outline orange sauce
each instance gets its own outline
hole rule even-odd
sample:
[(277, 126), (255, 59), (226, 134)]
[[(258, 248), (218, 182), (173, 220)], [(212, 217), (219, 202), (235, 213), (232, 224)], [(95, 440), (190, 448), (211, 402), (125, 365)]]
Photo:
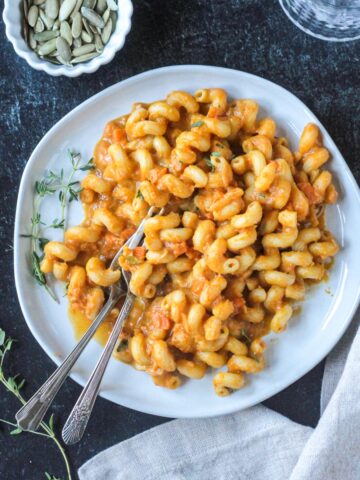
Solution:
[[(136, 297), (133, 308), (124, 324), (123, 330), (124, 334), (131, 333), (143, 323), (145, 310), (145, 301)], [(68, 315), (73, 328), (76, 340), (79, 340), (84, 334), (91, 324), (91, 321), (84, 313), (69, 306)], [(115, 323), (117, 317), (110, 313), (100, 326), (98, 328), (93, 338), (102, 346), (106, 344)], [(117, 308), (121, 309), (123, 301), (121, 300), (117, 303)], [(120, 358), (116, 352), (114, 352), (113, 357), (120, 361)], [(120, 337), (123, 335), (123, 332)]]

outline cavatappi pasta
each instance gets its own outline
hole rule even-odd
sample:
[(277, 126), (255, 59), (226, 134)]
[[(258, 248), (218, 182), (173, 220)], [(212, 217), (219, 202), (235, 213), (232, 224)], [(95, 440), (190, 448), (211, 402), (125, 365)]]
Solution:
[[(313, 124), (305, 125), (296, 152), (291, 151), (286, 138), (276, 136), (276, 124), (272, 118), (258, 118), (258, 104), (250, 99), (230, 101), (224, 89), (200, 89), (193, 95), (183, 91), (173, 91), (163, 100), (149, 104), (135, 103), (130, 113), (108, 123), (94, 151), (95, 169), (83, 180), (81, 196), (86, 215), (83, 224), (67, 230), (64, 242), (48, 242), (41, 270), (69, 283), (67, 293), (72, 312), (79, 312), (91, 321), (102, 307), (105, 297), (104, 289), (119, 280), (120, 272), (107, 268), (117, 251), (132, 234), (151, 206), (165, 209), (165, 213), (146, 220), (144, 245), (133, 250), (125, 249), (119, 261), (123, 268), (132, 272), (130, 287), (138, 299), (127, 321), (119, 342), (117, 357), (150, 374), (155, 384), (173, 389), (179, 386), (183, 377), (200, 379), (209, 368), (224, 368), (214, 375), (214, 391), (221, 397), (244, 386), (246, 374), (255, 374), (264, 368), (265, 342), (261, 339), (269, 330), (278, 333), (284, 330), (293, 313), (293, 302), (304, 299), (306, 283), (324, 279), (327, 267), (339, 248), (324, 222), (324, 206), (336, 202), (337, 194), (330, 172), (322, 168), (329, 159), (329, 152), (323, 145), (318, 127)], [(108, 318), (111, 325), (118, 313), (121, 302)]]

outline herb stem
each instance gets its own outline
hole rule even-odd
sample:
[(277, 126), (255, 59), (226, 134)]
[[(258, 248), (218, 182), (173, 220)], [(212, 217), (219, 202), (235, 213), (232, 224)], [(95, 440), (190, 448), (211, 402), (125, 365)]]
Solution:
[[(19, 391), (25, 381), (17, 382), (17, 376), (6, 378), (4, 374), (3, 367), (5, 357), (8, 351), (10, 351), (13, 341), (10, 337), (6, 339), (4, 331), (0, 329), (1, 336), (0, 339), (0, 383), (19, 400), (20, 404), (25, 405), (26, 401)], [(67, 480), (72, 480), (70, 464), (63, 446), (57, 438), (53, 429), (53, 416), (50, 417), (49, 425), (43, 421), (39, 425), (45, 433), (32, 430), (29, 430), (30, 433), (50, 439), (55, 443), (63, 459), (67, 474)], [(0, 422), (14, 427), (19, 428), (17, 424), (11, 422), (0, 418)], [(21, 428), (19, 431), (13, 433), (21, 433)]]

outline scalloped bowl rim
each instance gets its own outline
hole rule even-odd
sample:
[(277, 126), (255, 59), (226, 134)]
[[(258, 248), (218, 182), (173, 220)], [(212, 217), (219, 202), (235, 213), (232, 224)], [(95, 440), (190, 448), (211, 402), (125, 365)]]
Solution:
[(10, 0), (5, 0), (3, 14), (3, 18), (5, 25), (6, 36), (12, 44), (17, 55), (24, 59), (30, 66), (36, 70), (45, 72), (50, 75), (55, 76), (63, 75), (69, 77), (77, 77), (84, 73), (93, 73), (102, 66), (112, 61), (115, 55), (124, 45), (126, 37), (131, 28), (131, 19), (133, 11), (132, 0), (119, 0), (119, 11), (116, 28), (111, 36), (109, 41), (100, 55), (85, 63), (78, 64), (71, 68), (61, 65), (57, 66), (39, 58), (30, 48), (26, 43), (19, 29), (19, 25), (16, 16), (21, 13), (17, 10), (14, 14), (14, 3)]

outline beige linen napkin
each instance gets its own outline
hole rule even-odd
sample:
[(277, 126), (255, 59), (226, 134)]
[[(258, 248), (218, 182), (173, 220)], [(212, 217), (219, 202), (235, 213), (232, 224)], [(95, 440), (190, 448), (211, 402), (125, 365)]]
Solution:
[(261, 405), (230, 415), (208, 419), (176, 420), (154, 428), (110, 448), (91, 459), (79, 469), (79, 480), (249, 480), (360, 480), (360, 329), (360, 311), (359, 310), (346, 334), (327, 358), (324, 374), (321, 401), (322, 415), (315, 429), (298, 424), (279, 414)]

